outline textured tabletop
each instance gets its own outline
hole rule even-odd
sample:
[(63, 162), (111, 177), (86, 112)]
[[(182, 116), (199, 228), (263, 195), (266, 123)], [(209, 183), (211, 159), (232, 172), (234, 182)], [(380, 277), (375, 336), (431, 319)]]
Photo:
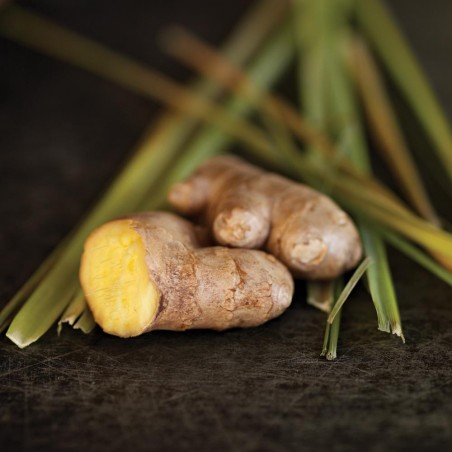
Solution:
[[(65, 328), (60, 338), (53, 329), (39, 342), (21, 351), (3, 336), (0, 340), (0, 451), (75, 450), (95, 451), (200, 450), (278, 451), (283, 450), (433, 450), (452, 447), (452, 289), (391, 250), (391, 259), (407, 342), (377, 331), (375, 311), (364, 288), (356, 291), (345, 306), (338, 359), (330, 363), (319, 357), (324, 331), (325, 315), (306, 305), (303, 284), (298, 287), (294, 304), (282, 317), (256, 329), (218, 333), (203, 331), (183, 333), (155, 332), (135, 339), (121, 340), (96, 331), (88, 336)], [(0, 38), (0, 304), (8, 300), (49, 252), (92, 205), (134, 147), (147, 126), (161, 108), (110, 83)], [(174, 22), (182, 23), (216, 44), (224, 38), (249, 1), (168, 0), (164, 1), (47, 0), (23, 2), (57, 21), (184, 80), (189, 73), (157, 51), (155, 40), (159, 27)], [(392, 7), (411, 40), (447, 112), (452, 118), (452, 30), (452, 1), (394, 0)], [(436, 201), (444, 206), (445, 201), (438, 194)]]

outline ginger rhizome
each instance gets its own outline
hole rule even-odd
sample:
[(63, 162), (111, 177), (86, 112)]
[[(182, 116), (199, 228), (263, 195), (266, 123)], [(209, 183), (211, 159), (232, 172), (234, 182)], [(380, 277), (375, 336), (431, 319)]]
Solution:
[(134, 215), (107, 223), (94, 231), (86, 241), (80, 271), (80, 277), (85, 296), (95, 319), (105, 332), (123, 337), (135, 336), (151, 330), (174, 330), (179, 331), (195, 328), (222, 330), (234, 327), (250, 327), (259, 325), (279, 315), (290, 305), (293, 293), (293, 279), (285, 266), (272, 256), (261, 251), (236, 249), (221, 247), (204, 247), (206, 241), (201, 229), (174, 214), (161, 212), (152, 212)]
[(215, 240), (222, 245), (243, 248), (264, 248), (288, 266), (295, 276), (310, 279), (331, 279), (356, 266), (362, 255), (361, 241), (356, 228), (350, 217), (328, 197), (304, 185), (296, 183), (276, 174), (268, 173), (233, 156), (218, 156), (209, 160), (184, 182), (176, 184), (169, 192), (169, 201), (179, 212), (193, 216), (200, 216), (210, 227)]

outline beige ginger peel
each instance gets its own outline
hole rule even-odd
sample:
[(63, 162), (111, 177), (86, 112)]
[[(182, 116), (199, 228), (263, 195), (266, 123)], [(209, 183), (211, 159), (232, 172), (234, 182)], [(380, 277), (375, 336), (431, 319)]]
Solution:
[(290, 305), (293, 293), (293, 280), (287, 269), (272, 256), (261, 251), (236, 249), (221, 247), (202, 247), (205, 243), (199, 228), (171, 213), (152, 212), (134, 215), (107, 223), (94, 231), (86, 241), (80, 269), (80, 279), (87, 301), (95, 319), (105, 332), (123, 337), (135, 336), (153, 330), (170, 330), (181, 331), (194, 328), (205, 328), (219, 330), (235, 327), (250, 327), (259, 325), (279, 315)]
[(211, 228), (214, 237), (218, 243), (239, 248), (263, 248), (276, 257), (288, 267), (296, 277), (311, 279), (331, 279), (356, 266), (362, 255), (361, 241), (357, 230), (351, 218), (328, 197), (304, 185), (296, 183), (276, 174), (266, 172), (236, 157), (224, 155), (211, 158), (197, 170), (184, 182), (174, 185), (169, 193), (169, 201), (179, 211), (188, 215), (200, 215)]

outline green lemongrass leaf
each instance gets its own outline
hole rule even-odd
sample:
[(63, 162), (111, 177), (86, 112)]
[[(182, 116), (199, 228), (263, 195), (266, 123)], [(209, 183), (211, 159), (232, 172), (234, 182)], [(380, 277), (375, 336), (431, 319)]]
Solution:
[(352, 291), (366, 271), (372, 262), (372, 260), (368, 255), (361, 263), (356, 269), (351, 277), (340, 294), (332, 310), (327, 319), (328, 323), (332, 324), (336, 316), (342, 308), (343, 305), (348, 298)]
[(390, 271), (385, 247), (381, 238), (375, 231), (367, 227), (363, 226), (360, 228), (364, 247), (366, 251), (366, 255), (371, 257), (375, 264), (368, 268), (367, 277), (370, 291), (377, 312), (378, 324), (378, 330), (386, 332), (391, 332), (400, 337), (404, 343), (405, 341), (402, 330), (401, 321), (395, 292)]
[[(452, 133), (449, 123), (438, 102), (422, 70), (399, 28), (395, 23), (389, 12), (380, 0), (361, 0), (356, 2), (356, 15), (358, 22), (364, 33), (374, 47), (383, 63), (422, 125), (435, 145), (437, 155), (449, 177), (452, 181)], [(429, 154), (425, 156), (426, 160), (430, 158)]]
[[(320, 356), (325, 356), (327, 360), (331, 361), (337, 358), (337, 347), (339, 335), (340, 328), (341, 314), (341, 310), (339, 310), (332, 323), (326, 322), (326, 326), (322, 351)], [(341, 278), (337, 278), (334, 282), (334, 298), (337, 299), (341, 291), (342, 291), (343, 283)], [(334, 301), (332, 308), (333, 310), (335, 306), (335, 302)]]
[(333, 304), (334, 298), (334, 281), (307, 281), (307, 303), (324, 312), (329, 313)]
[[(412, 240), (427, 249), (433, 254), (437, 253), (449, 259), (452, 259), (452, 234), (433, 227), (428, 223), (419, 218), (413, 217), (411, 220), (398, 215), (398, 213), (387, 209), (383, 206), (379, 205), (375, 205), (372, 201), (368, 201), (358, 194), (352, 194), (336, 185), (337, 192), (333, 195), (338, 201), (356, 215), (364, 218), (370, 222), (375, 222), (380, 225), (395, 231)], [(352, 195), (352, 198), (347, 197)]]
[(253, 128), (246, 123), (238, 120), (232, 115), (225, 114), (224, 110), (204, 97), (195, 95), (188, 89), (157, 72), (141, 65), (136, 62), (93, 42), (26, 11), (17, 7), (7, 9), (1, 19), (0, 30), (7, 36), (23, 42), (57, 58), (75, 65), (107, 78), (136, 92), (167, 104), (172, 107), (183, 112), (195, 113), (200, 119), (214, 120), (226, 129), (234, 132), (245, 140), (252, 141), (265, 153), (265, 147), (262, 143), (258, 143), (259, 137), (253, 133)]
[[(326, 356), (328, 352), (329, 341), (330, 339), (331, 327), (332, 325), (327, 322), (326, 325), (325, 329), (324, 338), (322, 349), (320, 356)], [(340, 316), (338, 321), (340, 322)]]
[[(251, 77), (216, 50), (186, 30), (174, 27), (164, 32), (162, 43), (168, 53), (203, 75), (212, 79), (221, 86), (256, 106), (260, 108), (259, 112), (264, 116), (265, 123), (281, 148), (291, 148), (292, 154), (294, 150), (293, 140), (287, 136), (288, 128), (301, 140), (320, 151), (323, 157), (328, 159), (328, 166), (337, 167), (348, 175), (376, 191), (396, 206), (402, 203), (395, 195), (375, 179), (355, 170), (344, 157), (340, 157), (335, 147), (326, 136), (322, 134), (305, 119), (284, 99), (265, 90)], [(320, 99), (316, 95), (317, 105)], [(310, 94), (316, 90), (309, 90)]]
[(39, 266), (20, 289), (16, 293), (13, 297), (0, 311), (0, 332), (3, 332), (8, 326), (11, 319), (23, 304), (37, 286), (47, 274), (58, 258), (64, 248), (65, 243), (63, 241)]
[[(392, 332), (404, 340), (395, 291), (383, 241), (376, 232), (365, 227), (359, 222), (365, 255), (370, 258), (376, 263), (368, 270), (368, 278), (371, 297), (377, 312), (379, 329), (383, 331)], [(330, 90), (332, 97), (332, 103), (336, 110), (338, 120), (338, 126), (343, 128), (340, 138), (343, 148), (348, 150), (350, 157), (355, 164), (367, 172), (370, 172), (370, 161), (362, 128), (356, 106), (353, 91), (350, 82), (347, 78), (343, 62), (339, 60), (340, 49), (336, 47), (336, 62), (333, 55), (330, 63), (335, 63), (335, 67), (330, 67)], [(339, 47), (341, 42), (338, 37), (336, 42)], [(345, 122), (341, 125), (342, 118), (346, 118)]]
[[(196, 123), (193, 119), (188, 119), (183, 115), (165, 114), (146, 138), (142, 145), (105, 195), (74, 234), (57, 265), (51, 269), (10, 325), (7, 336), (19, 346), (24, 347), (38, 339), (56, 321), (68, 304), (73, 293), (80, 289), (77, 279), (79, 260), (83, 244), (87, 236), (95, 227), (112, 218), (134, 210), (143, 204), (144, 199), (150, 195), (151, 187), (159, 178), (162, 171), (178, 152)], [(0, 21), (0, 29), (2, 33), (52, 55), (68, 60), (91, 71), (117, 81), (124, 81), (121, 77), (127, 80), (126, 86), (133, 85), (137, 65), (131, 64), (131, 79), (128, 73), (128, 61), (101, 46), (21, 9), (16, 7), (8, 9), (8, 16), (2, 15)], [(239, 29), (240, 39), (233, 39), (227, 53), (237, 56), (239, 61), (250, 57), (242, 50), (254, 51), (257, 45), (256, 35), (262, 40), (275, 24), (268, 16), (269, 2), (264, 2), (266, 21), (259, 20), (255, 22), (248, 17), (245, 22), (249, 26)], [(242, 45), (247, 32), (251, 35), (248, 39), (256, 45)], [(114, 75), (119, 68), (120, 77)], [(258, 27), (263, 27), (264, 31), (259, 31)], [(199, 86), (198, 90), (204, 90), (203, 86)], [(112, 63), (119, 63), (120, 68)], [(84, 322), (89, 317), (85, 315)]]
[(377, 147), (388, 164), (401, 188), (412, 204), (422, 216), (434, 224), (439, 225), (439, 219), (429, 199), (421, 178), (409, 151), (396, 117), (376, 64), (362, 38), (355, 37), (349, 41), (348, 51), (351, 69), (358, 86), (368, 117), (372, 127), (370, 129), (377, 141)]
[(94, 329), (96, 325), (96, 324), (91, 312), (87, 307), (83, 312), (82, 314), (73, 327), (75, 329), (80, 329), (83, 333), (87, 334), (91, 333)]
[(386, 229), (381, 229), (380, 233), (387, 242), (424, 268), (443, 281), (452, 286), (452, 273), (444, 268), (418, 248), (408, 241), (403, 239), (401, 236), (393, 233)]
[[(348, 22), (351, 11), (351, 3), (337, 1), (332, 4), (325, 0), (318, 0), (307, 4), (302, 0), (297, 0), (297, 6), (298, 44), (300, 52), (311, 57), (308, 66), (314, 75), (303, 76), (303, 64), (299, 77), (301, 94), (308, 92), (313, 104), (315, 101), (313, 89), (320, 89), (321, 102), (325, 103), (324, 111), (329, 117), (322, 117), (320, 126), (332, 136), (337, 137), (337, 145), (342, 153), (346, 154), (356, 167), (367, 174), (371, 172), (370, 160), (352, 85), (346, 70), (343, 50), (349, 34)], [(369, 285), (372, 297), (377, 313), (379, 328), (388, 331), (386, 325), (403, 338), (395, 293), (383, 243), (378, 234), (368, 229), (359, 221), (358, 223), (363, 241), (365, 255), (375, 261), (372, 271)], [(347, 195), (342, 194), (342, 199), (353, 205), (358, 214), (370, 212), (362, 201), (363, 197), (370, 197), (359, 190), (353, 193), (353, 199), (348, 198), (350, 191)], [(322, 79), (324, 84), (319, 88), (317, 84), (307, 85), (314, 79), (315, 71), (321, 69), (323, 73)], [(410, 221), (407, 212), (399, 212), (400, 216), (397, 220), (401, 223)], [(388, 218), (375, 205), (373, 210), (380, 214), (380, 220)], [(321, 68), (317, 60), (319, 52), (323, 55)], [(310, 23), (323, 25), (321, 26), (308, 28)], [(361, 207), (356, 209), (356, 201), (360, 202), (361, 197)], [(334, 189), (344, 185), (342, 181)]]
[[(213, 117), (204, 118), (207, 123), (188, 145), (184, 153), (168, 174), (162, 184), (164, 194), (175, 183), (184, 179), (188, 176), (206, 159), (225, 150), (234, 140), (243, 138), (236, 135), (232, 129), (225, 130), (221, 122), (216, 121)], [(274, 85), (288, 67), (293, 57), (294, 49), (292, 37), (290, 29), (286, 26), (272, 38), (249, 68), (249, 74), (258, 85), (265, 88)], [(287, 171), (288, 165), (282, 161), (266, 136), (261, 134), (257, 141), (257, 147), (255, 141), (244, 140), (243, 142), (247, 147), (243, 150), (250, 152), (254, 156), (279, 168)], [(252, 105), (243, 98), (233, 97), (225, 105), (225, 110), (235, 117), (243, 117), (252, 112)], [(153, 209), (155, 204), (164, 200), (150, 194), (148, 201), (142, 205), (144, 209)], [(253, 135), (259, 135), (259, 129), (255, 129)], [(196, 115), (196, 110), (191, 110), (190, 114)], [(264, 145), (264, 152), (261, 151)]]
[[(44, 280), (45, 284), (39, 285), (37, 289), (31, 296), (13, 319), (7, 331), (6, 336), (18, 346), (23, 348), (34, 342), (47, 332), (52, 325), (58, 320), (77, 288), (76, 283), (76, 278), (69, 278), (64, 274), (66, 277), (58, 282), (54, 273), (50, 272)], [(38, 290), (43, 287), (38, 293), (39, 298), (35, 295)], [(62, 262), (63, 265), (68, 262), (66, 258), (66, 262)], [(63, 296), (59, 297), (60, 292)], [(49, 287), (52, 283), (53, 287)]]
[(340, 329), (341, 312), (340, 311), (331, 325), (330, 324), (331, 328), (329, 332), (329, 342), (328, 346), (326, 350), (326, 354), (324, 355), (329, 362), (337, 358), (337, 347)]
[(60, 335), (64, 323), (68, 323), (72, 327), (82, 314), (87, 307), (87, 304), (83, 292), (78, 290), (74, 297), (60, 318), (58, 322), (57, 331), (59, 336)]

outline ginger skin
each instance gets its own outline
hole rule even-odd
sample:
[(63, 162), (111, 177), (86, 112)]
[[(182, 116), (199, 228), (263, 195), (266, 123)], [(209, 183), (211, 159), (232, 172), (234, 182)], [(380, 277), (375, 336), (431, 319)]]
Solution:
[(153, 330), (170, 330), (181, 331), (194, 328), (205, 328), (219, 330), (235, 327), (250, 327), (259, 325), (279, 315), (290, 305), (293, 293), (293, 280), (288, 270), (272, 256), (261, 251), (232, 249), (223, 247), (201, 247), (206, 244), (201, 229), (173, 214), (161, 212), (153, 212), (134, 215), (108, 223), (95, 230), (86, 241), (80, 271), (81, 283), (87, 300), (96, 321), (105, 332), (123, 337), (135, 336)]
[(171, 204), (181, 213), (194, 216), (201, 216), (211, 229), (212, 234), (218, 243), (234, 247), (247, 248), (263, 248), (289, 267), (294, 276), (309, 279), (331, 279), (356, 266), (362, 255), (361, 241), (357, 230), (350, 217), (343, 211), (328, 197), (304, 185), (293, 182), (276, 174), (268, 173), (233, 156), (219, 156), (210, 159), (204, 164), (186, 181), (173, 186), (168, 197)]

